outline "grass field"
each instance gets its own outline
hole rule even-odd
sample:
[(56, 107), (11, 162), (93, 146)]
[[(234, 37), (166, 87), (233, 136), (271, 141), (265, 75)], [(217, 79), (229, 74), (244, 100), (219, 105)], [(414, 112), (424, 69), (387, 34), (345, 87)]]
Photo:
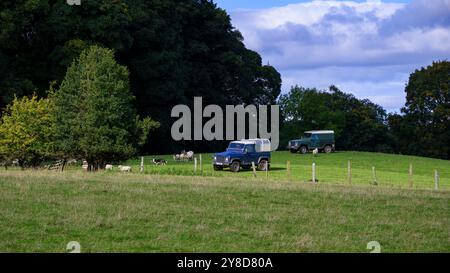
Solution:
[[(287, 152), (274, 152), (272, 156), (271, 170), (269, 174), (269, 180), (287, 180), (301, 182), (312, 181), (312, 163), (316, 162), (316, 173), (319, 183), (348, 184), (347, 173), (347, 166), (350, 159), (352, 167), (352, 184), (368, 185), (373, 181), (372, 166), (376, 168), (377, 183), (381, 186), (388, 186), (405, 188), (409, 187), (409, 164), (413, 164), (413, 188), (434, 189), (434, 170), (438, 169), (440, 178), (440, 188), (450, 189), (450, 161), (419, 157), (377, 153), (359, 152), (338, 152), (330, 154), (320, 154), (316, 158), (309, 154), (304, 155)], [(174, 162), (171, 156), (157, 156), (168, 160), (168, 166), (156, 166), (150, 163), (152, 156), (147, 156), (145, 160), (146, 164), (145, 173), (149, 174), (200, 175), (199, 171), (195, 174), (193, 162)], [(231, 173), (227, 170), (223, 171), (214, 171), (212, 167), (212, 154), (202, 154), (203, 164), (203, 176), (252, 178), (252, 171), (242, 171), (238, 173)], [(133, 166), (133, 170), (139, 170), (140, 159), (135, 159), (125, 163)], [(291, 173), (287, 171), (286, 161), (290, 161)], [(265, 177), (264, 172), (257, 172), (258, 177)]]
[[(85, 173), (75, 166), (65, 172), (4, 170), (0, 171), (0, 252), (65, 252), (68, 241), (79, 241), (83, 252), (368, 252), (366, 246), (369, 241), (379, 241), (383, 252), (450, 252), (450, 198), (448, 170), (449, 161), (391, 155), (363, 153), (339, 153), (317, 157), (319, 184), (307, 183), (309, 165), (314, 159), (310, 156), (274, 153), (274, 164), (268, 180), (259, 171), (257, 179), (250, 178), (252, 172), (232, 173), (225, 171), (215, 173), (206, 161), (202, 176), (193, 176), (191, 163), (170, 164), (164, 167), (146, 166), (146, 174), (109, 172)], [(351, 186), (345, 185), (347, 161), (351, 157), (355, 177)], [(407, 189), (407, 173), (409, 162), (414, 164), (414, 190)], [(439, 168), (441, 175), (441, 187), (439, 191), (433, 191), (433, 168)], [(370, 186), (372, 164), (377, 166), (380, 186)], [(293, 170), (291, 179), (287, 176), (284, 163), (290, 159)], [(138, 160), (128, 162), (136, 168)]]
[(449, 252), (449, 191), (405, 190), (365, 186), (313, 185), (304, 183), (256, 181), (206, 177), (184, 177), (126, 174), (87, 174), (80, 171), (67, 174), (28, 171), (23, 173), (13, 172), (0, 174), (0, 252), (64, 252), (68, 241), (79, 241), (83, 252), (248, 252), (308, 252), (337, 251), (366, 252), (367, 242), (375, 240), (381, 244), (383, 252)]

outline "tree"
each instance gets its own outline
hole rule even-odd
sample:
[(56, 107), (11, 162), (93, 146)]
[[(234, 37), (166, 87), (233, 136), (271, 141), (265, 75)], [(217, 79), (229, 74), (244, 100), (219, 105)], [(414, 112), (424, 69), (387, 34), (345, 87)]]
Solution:
[[(118, 0), (114, 1), (86, 0), (79, 6), (70, 6), (64, 1), (2, 0), (0, 4), (0, 91), (0, 108), (4, 107), (13, 97), (14, 93), (20, 96), (32, 94), (35, 90), (39, 96), (44, 96), (49, 82), (56, 81), (56, 88), (60, 85), (70, 64), (88, 46), (95, 44), (115, 50), (118, 63), (127, 66), (130, 72), (130, 89), (137, 99), (135, 103), (139, 116), (150, 116), (161, 122), (156, 140), (143, 147), (148, 152), (165, 152), (182, 149), (181, 144), (173, 141), (170, 136), (170, 128), (173, 121), (170, 117), (170, 111), (173, 106), (181, 103), (191, 106), (194, 96), (202, 96), (204, 104), (217, 104), (221, 106), (228, 104), (270, 104), (280, 95), (281, 80), (277, 71), (269, 65), (264, 66), (258, 53), (246, 48), (241, 33), (232, 26), (230, 16), (211, 0)], [(197, 142), (187, 144), (198, 151), (205, 149), (209, 143)]]
[(128, 69), (115, 61), (113, 51), (97, 46), (92, 46), (88, 49), (83, 51), (79, 58), (75, 60), (69, 68), (59, 90), (52, 92), (51, 97), (55, 106), (54, 116), (56, 131), (56, 144), (59, 152), (67, 156), (86, 159), (89, 165), (89, 170), (96, 170), (102, 167), (108, 162), (126, 159), (136, 153), (138, 147), (146, 142), (149, 130), (156, 128), (160, 124), (148, 118), (140, 120), (133, 107), (134, 97), (129, 90)]
[(352, 95), (344, 93), (334, 86), (331, 86), (328, 92), (315, 89), (310, 89), (294, 86), (289, 93), (280, 97), (279, 101), (282, 119), (281, 136), (281, 141), (285, 143), (290, 139), (294, 139), (298, 138), (307, 130), (319, 130), (330, 129), (335, 131), (336, 141), (336, 145), (338, 149), (347, 150), (390, 151), (389, 144), (388, 128), (386, 124), (386, 113), (381, 107), (367, 100), (359, 100)]
[[(318, 91), (317, 89), (309, 89), (296, 86), (291, 89), (290, 93), (281, 96), (279, 101), (280, 107), (284, 121), (283, 123), (281, 135), (290, 139), (297, 138), (302, 135), (304, 131), (309, 130), (332, 129), (336, 131), (338, 136), (340, 129), (344, 126), (339, 126), (342, 120), (342, 113), (333, 111), (330, 106), (329, 108), (330, 97), (327, 93)], [(288, 139), (283, 139), (286, 143)]]
[(405, 106), (401, 111), (404, 115), (392, 115), (390, 118), (390, 127), (395, 138), (396, 148), (400, 152), (404, 153), (436, 157), (450, 159), (450, 137), (449, 133), (450, 129), (450, 61), (441, 61), (439, 62), (434, 62), (429, 66), (416, 71), (411, 74), (405, 89), (406, 95), (406, 101)]
[(18, 159), (20, 167), (35, 167), (44, 160), (52, 156), (53, 152), (54, 144), (53, 140), (54, 136), (54, 128), (51, 115), (51, 102), (47, 99), (39, 99), (34, 94), (31, 98), (23, 97), (20, 99), (15, 98), (11, 104), (6, 109), (3, 114), (0, 125), (0, 155), (2, 155), (3, 159), (9, 161)]

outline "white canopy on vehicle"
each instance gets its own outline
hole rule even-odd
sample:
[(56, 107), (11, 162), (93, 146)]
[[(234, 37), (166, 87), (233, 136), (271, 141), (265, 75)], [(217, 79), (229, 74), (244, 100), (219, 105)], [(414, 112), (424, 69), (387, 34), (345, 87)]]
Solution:
[(319, 134), (334, 134), (334, 131), (332, 130), (314, 130), (312, 131), (306, 131), (303, 133)]
[(244, 140), (237, 141), (233, 141), (233, 143), (251, 144), (255, 144), (255, 148), (256, 152), (270, 152), (271, 150), (271, 143), (269, 139), (242, 139)]

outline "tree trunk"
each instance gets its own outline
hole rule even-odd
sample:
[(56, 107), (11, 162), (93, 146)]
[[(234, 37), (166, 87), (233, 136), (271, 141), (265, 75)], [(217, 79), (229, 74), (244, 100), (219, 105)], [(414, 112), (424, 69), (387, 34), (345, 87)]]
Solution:
[(23, 161), (21, 160), (19, 160), (18, 163), (22, 171), (23, 170), (25, 169), (25, 165)]
[(63, 172), (67, 161), (65, 160), (67, 159), (63, 159), (61, 167), (61, 172)]

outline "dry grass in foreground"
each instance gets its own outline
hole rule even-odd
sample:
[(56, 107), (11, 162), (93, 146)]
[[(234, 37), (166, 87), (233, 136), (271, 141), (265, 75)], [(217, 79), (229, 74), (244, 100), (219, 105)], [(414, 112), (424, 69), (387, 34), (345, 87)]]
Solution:
[(0, 252), (65, 252), (68, 241), (79, 241), (83, 252), (368, 252), (366, 246), (369, 241), (379, 241), (383, 252), (448, 252), (450, 243), (449, 191), (405, 190), (386, 187), (327, 185), (314, 185), (300, 182), (255, 180), (238, 178), (168, 176), (109, 173), (87, 173), (74, 171), (63, 173), (24, 171), (1, 171), (0, 179)]

